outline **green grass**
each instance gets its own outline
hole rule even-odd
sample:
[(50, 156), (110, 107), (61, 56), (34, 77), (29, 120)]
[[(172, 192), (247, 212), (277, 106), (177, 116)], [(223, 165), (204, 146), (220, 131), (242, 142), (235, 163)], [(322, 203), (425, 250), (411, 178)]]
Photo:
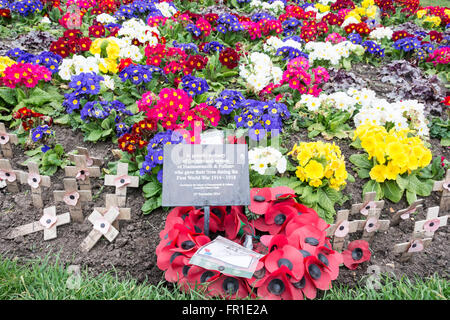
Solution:
[[(130, 277), (125, 280), (120, 280), (111, 272), (92, 277), (85, 269), (81, 273), (81, 279), (77, 288), (72, 290), (67, 284), (70, 275), (58, 260), (52, 263), (47, 258), (31, 260), (23, 264), (0, 256), (0, 300), (69, 300), (73, 299), (82, 300), (103, 300), (107, 299), (118, 300), (193, 300), (206, 299), (203, 293), (197, 290), (187, 294), (170, 288), (163, 281), (156, 286), (145, 283), (139, 283)], [(406, 278), (398, 280), (385, 277), (382, 289), (377, 291), (369, 289), (362, 285), (356, 288), (347, 288), (343, 286), (334, 286), (332, 290), (325, 292), (320, 299), (327, 300), (432, 300), (447, 300), (450, 295), (450, 289), (448, 280), (434, 276), (426, 279), (417, 278), (412, 281)]]
[(420, 2), (422, 6), (446, 6), (446, 7), (450, 6), (450, 0), (421, 0)]

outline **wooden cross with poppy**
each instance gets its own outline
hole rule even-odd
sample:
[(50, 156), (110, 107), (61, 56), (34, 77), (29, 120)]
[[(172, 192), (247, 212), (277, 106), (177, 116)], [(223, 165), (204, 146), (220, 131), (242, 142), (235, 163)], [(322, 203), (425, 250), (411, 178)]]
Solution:
[(111, 208), (118, 208), (119, 212), (119, 214), (115, 221), (112, 223), (115, 228), (119, 230), (120, 230), (119, 225), (119, 221), (122, 220), (130, 220), (131, 218), (131, 209), (129, 208), (123, 208), (119, 206), (119, 198), (114, 194), (106, 194), (105, 197), (105, 207), (93, 207), (95, 208), (93, 209), (102, 214), (106, 214)]
[(336, 220), (335, 224), (331, 225), (327, 230), (327, 236), (333, 236), (332, 242), (333, 250), (337, 251), (341, 251), (343, 248), (346, 236), (350, 233), (355, 233), (358, 229), (359, 221), (354, 221), (348, 222), (348, 218), (350, 211), (348, 210), (339, 210), (337, 213)]
[(9, 192), (14, 193), (20, 192), (19, 191), (19, 190), (17, 182), (17, 178), (19, 178), (19, 182), (20, 182), (20, 178), (22, 174), (22, 171), (18, 170), (13, 170), (11, 166), (10, 161), (6, 159), (0, 159), (0, 179), (6, 181), (7, 188)]
[(66, 224), (70, 223), (70, 215), (68, 212), (60, 215), (56, 215), (56, 207), (52, 206), (44, 209), (43, 211), (43, 215), (39, 221), (34, 222), (21, 226), (14, 228), (8, 236), (7, 239), (12, 239), (21, 236), (41, 231), (44, 230), (44, 240), (49, 240), (53, 239), (57, 237), (57, 227)]
[(39, 171), (39, 167), (37, 163), (33, 162), (28, 162), (27, 165), (28, 169), (28, 173), (24, 172), (21, 172), (20, 179), (20, 184), (28, 184), (31, 188), (31, 192), (33, 204), (36, 208), (43, 208), (42, 191), (42, 187), (47, 187), (47, 188), (51, 186), (51, 180), (49, 176), (40, 175)]
[(0, 145), (2, 153), (4, 158), (11, 158), (13, 157), (13, 153), (11, 145), (11, 143), (16, 144), (18, 143), (18, 139), (17, 135), (7, 133), (4, 123), (0, 123)]
[(399, 210), (395, 213), (391, 219), (391, 223), (390, 224), (391, 226), (398, 225), (400, 221), (401, 220), (405, 220), (409, 218), (411, 213), (418, 213), (423, 209), (423, 205), (422, 204), (424, 201), (424, 199), (419, 199), (414, 202), (407, 208)]
[(447, 225), (448, 215), (438, 217), (440, 208), (437, 206), (435, 207), (428, 208), (426, 219), (421, 221), (416, 221), (414, 228), (414, 235), (418, 237), (433, 237), (436, 230), (441, 227)]
[(78, 190), (78, 186), (77, 182), (75, 178), (64, 178), (64, 190), (56, 190), (53, 192), (54, 196), (54, 200), (57, 202), (65, 202), (69, 206), (69, 210), (72, 220), (79, 223), (83, 222), (84, 218), (82, 211), (82, 202), (92, 201), (92, 195), (91, 190)]
[[(97, 166), (99, 167), (103, 165), (104, 161), (103, 159), (99, 158), (91, 157), (87, 148), (81, 147), (76, 147), (77, 154), (80, 155), (84, 155), (86, 158), (86, 165), (89, 167), (93, 166)], [(74, 153), (70, 153), (72, 154), (69, 154), (69, 159), (70, 161), (75, 162)]]
[(100, 168), (96, 166), (89, 167), (87, 164), (85, 155), (74, 155), (75, 166), (65, 166), (65, 175), (68, 177), (75, 177), (79, 184), (80, 190), (91, 190), (90, 177), (100, 177)]
[(414, 238), (408, 242), (397, 244), (393, 247), (393, 252), (397, 254), (402, 253), (402, 255), (399, 260), (401, 261), (399, 262), (405, 262), (410, 260), (414, 254), (415, 253), (423, 251), (423, 250), (431, 244), (432, 240), (432, 238), (426, 238), (422, 239), (418, 238)]
[(446, 173), (445, 179), (441, 181), (437, 181), (435, 182), (433, 187), (433, 191), (442, 191), (442, 194), (440, 204), (440, 209), (444, 212), (449, 212), (450, 210), (450, 169), (448, 169)]
[(103, 235), (111, 243), (117, 236), (120, 232), (111, 224), (116, 220), (120, 213), (118, 208), (111, 208), (104, 214), (103, 214), (94, 209), (93, 213), (87, 219), (93, 224), (93, 228), (87, 237), (83, 241), (80, 245), (80, 249), (84, 252), (89, 252), (92, 248), (100, 239)]
[(379, 220), (380, 215), (381, 213), (381, 209), (375, 208), (371, 208), (373, 209), (370, 209), (363, 227), (363, 234), (361, 239), (366, 241), (370, 243), (373, 239), (374, 236), (377, 231), (385, 231), (389, 228), (390, 222), (390, 220)]
[(363, 202), (361, 203), (353, 204), (351, 210), (351, 214), (360, 213), (363, 215), (367, 216), (369, 212), (370, 209), (376, 208), (380, 209), (380, 210), (384, 208), (384, 200), (376, 201), (375, 202), (376, 196), (376, 192), (368, 192), (363, 195)]
[(105, 186), (115, 186), (115, 194), (117, 197), (117, 202), (119, 207), (123, 207), (126, 205), (126, 201), (127, 187), (131, 187), (135, 188), (139, 187), (139, 177), (135, 176), (128, 176), (128, 163), (118, 162), (117, 167), (117, 175), (105, 175)]

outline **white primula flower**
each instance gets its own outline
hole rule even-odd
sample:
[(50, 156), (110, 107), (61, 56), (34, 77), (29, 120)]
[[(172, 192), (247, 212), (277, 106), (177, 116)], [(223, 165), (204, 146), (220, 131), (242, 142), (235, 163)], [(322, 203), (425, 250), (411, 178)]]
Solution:
[(112, 77), (108, 75), (103, 75), (104, 80), (102, 81), (106, 88), (111, 89), (109, 90), (114, 90), (115, 88), (115, 83)]
[(40, 22), (42, 24), (51, 24), (51, 22), (49, 18), (47, 17), (43, 17)]
[(106, 13), (101, 13), (101, 14), (96, 16), (96, 20), (101, 23), (104, 24), (115, 23), (118, 21), (114, 17)]
[(287, 165), (287, 161), (285, 157), (283, 157), (279, 159), (276, 165), (276, 168), (278, 172), (282, 174), (283, 173), (286, 171)]
[(259, 159), (252, 167), (252, 169), (259, 173), (260, 175), (264, 175), (268, 167), (266, 162), (263, 159)]

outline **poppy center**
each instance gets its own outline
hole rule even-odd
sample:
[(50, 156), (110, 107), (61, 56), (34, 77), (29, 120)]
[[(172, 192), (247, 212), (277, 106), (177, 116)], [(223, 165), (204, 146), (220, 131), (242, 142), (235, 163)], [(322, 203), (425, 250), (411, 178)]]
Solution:
[(174, 252), (176, 253), (173, 253), (170, 259), (170, 263), (172, 263), (177, 257), (183, 255), (179, 252)]
[(51, 219), (47, 219), (46, 222), (48, 224), (52, 223), (51, 222)]
[(85, 173), (85, 171), (84, 170), (80, 170), (80, 174), (84, 175)]
[(307, 237), (306, 239), (305, 237), (305, 242), (313, 246), (317, 246), (319, 244), (319, 240), (313, 237)]
[(361, 248), (355, 248), (352, 252), (352, 259), (356, 261), (360, 260), (363, 256), (363, 252)]
[(230, 294), (234, 294), (238, 291), (239, 287), (239, 283), (237, 279), (231, 277), (227, 277), (223, 282), (222, 287), (224, 291)]
[(195, 245), (196, 244), (192, 241), (188, 240), (183, 242), (182, 242), (181, 246), (183, 250), (188, 250), (194, 247)]
[(283, 214), (278, 214), (274, 219), (275, 224), (277, 225), (281, 225), (285, 222), (286, 218), (287, 217)]
[(318, 259), (326, 266), (330, 265), (329, 264), (329, 262), (327, 258), (324, 254), (320, 253), (318, 255)]
[(125, 183), (125, 180), (124, 179), (120, 179), (120, 183), (123, 183), (121, 184)]
[(369, 223), (368, 227), (369, 225), (369, 228), (371, 228), (375, 225), (373, 223)]
[(74, 195), (70, 195), (69, 197), (72, 201), (73, 199), (74, 201), (75, 197)]
[(211, 210), (216, 216), (220, 219), (222, 215), (220, 210), (217, 208), (215, 208)]
[(10, 175), (11, 174), (7, 172), (6, 171), (5, 176), (9, 177)]
[(321, 276), (321, 271), (319, 267), (315, 264), (311, 264), (308, 268), (309, 273), (312, 278), (316, 280), (320, 278)]
[(428, 226), (433, 227), (434, 226), (434, 222), (432, 222), (428, 224), (430, 225)]
[(257, 195), (255, 195), (253, 199), (254, 201), (259, 202), (263, 202), (265, 201), (265, 197)]
[(183, 265), (182, 272), (183, 276), (187, 277), (188, 273), (189, 269), (190, 271), (191, 266), (187, 265), (185, 265), (184, 267)]
[(1, 141), (2, 140), (5, 140), (6, 139), (5, 136), (0, 136)]
[(270, 281), (268, 285), (268, 291), (273, 294), (276, 295), (280, 295), (284, 292), (285, 288), (285, 286), (282, 280), (278, 279), (274, 279)]
[(339, 230), (343, 231), (341, 230), (344, 230), (344, 226), (340, 226), (339, 229)]
[(102, 222), (100, 225), (101, 228), (104, 228), (105, 226), (104, 222), (103, 224)]
[(202, 283), (207, 281), (215, 274), (211, 271), (207, 271), (203, 273), (200, 278), (200, 282)]
[(284, 265), (285, 266), (290, 270), (294, 269), (293, 268), (293, 265), (291, 261), (285, 258), (282, 258), (278, 260), (278, 267), (280, 267)]
[(301, 277), (303, 278), (298, 282), (292, 283), (293, 286), (298, 289), (302, 289), (304, 288), (306, 284), (306, 280), (305, 277)]
[(306, 251), (308, 250), (301, 250), (303, 249), (299, 250), (300, 252), (303, 256), (305, 258), (311, 255), (310, 252)]

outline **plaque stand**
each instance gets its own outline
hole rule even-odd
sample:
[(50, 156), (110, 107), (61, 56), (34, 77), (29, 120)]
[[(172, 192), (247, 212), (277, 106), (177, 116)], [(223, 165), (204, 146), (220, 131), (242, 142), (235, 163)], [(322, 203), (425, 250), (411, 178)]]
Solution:
[(209, 233), (210, 215), (210, 206), (209, 206), (207, 201), (206, 201), (204, 209), (204, 234), (209, 237)]

